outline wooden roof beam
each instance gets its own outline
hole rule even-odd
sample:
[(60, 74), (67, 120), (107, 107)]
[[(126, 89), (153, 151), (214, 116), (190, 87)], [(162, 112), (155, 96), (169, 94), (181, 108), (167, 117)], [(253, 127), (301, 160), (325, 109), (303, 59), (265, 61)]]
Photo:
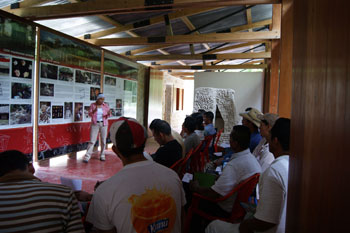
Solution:
[[(113, 34), (132, 30), (146, 27), (152, 25), (165, 22), (164, 21), (164, 17), (163, 16), (159, 16), (151, 18), (149, 20), (145, 20), (131, 24), (125, 25), (119, 24), (115, 25), (117, 24), (110, 23), (115, 26), (117, 27), (101, 31), (95, 33), (91, 33), (90, 36), (91, 39), (95, 39)], [(219, 8), (205, 8), (201, 9), (184, 9), (171, 13), (168, 14), (169, 18), (169, 20), (172, 20), (180, 18), (186, 16), (188, 16), (201, 13), (208, 11), (214, 10)], [(82, 37), (80, 37), (80, 39), (85, 39)]]
[(229, 69), (263, 69), (267, 68), (267, 65), (265, 64), (257, 65), (253, 65), (247, 64), (249, 65), (243, 64), (245, 65), (226, 65), (200, 66), (163, 66), (159, 65), (153, 66), (150, 67), (155, 69), (162, 70), (177, 70), (175, 69), (184, 70), (210, 70)]
[(280, 39), (280, 31), (261, 31), (259, 32), (247, 32), (229, 33), (225, 33), (215, 34), (217, 33), (194, 35), (178, 35), (162, 37), (150, 37), (128, 38), (121, 38), (99, 39), (92, 39), (86, 40), (89, 42), (99, 46), (115, 46), (138, 45), (151, 45), (155, 43), (165, 45), (185, 44), (198, 43), (214, 43), (233, 42), (250, 41), (259, 40)]
[(269, 4), (276, 4), (282, 2), (279, 0), (173, 0), (173, 3), (165, 4), (158, 4), (145, 6), (145, 0), (135, 0), (131, 1), (119, 0), (92, 0), (86, 2), (39, 7), (33, 7), (21, 9), (10, 10), (8, 11), (19, 16), (29, 18), (33, 20), (52, 19), (70, 17), (78, 17), (92, 15), (119, 14), (132, 13), (170, 10), (180, 8), (192, 8), (215, 7), (219, 7), (235, 5), (246, 5)]
[(261, 52), (257, 53), (237, 53), (215, 54), (204, 54), (184, 55), (180, 54), (162, 55), (146, 55), (130, 56), (129, 58), (134, 60), (137, 61), (149, 61), (170, 60), (207, 60), (228, 59), (248, 59), (267, 58), (271, 58), (271, 52)]
[[(158, 49), (162, 49), (170, 47), (172, 47), (172, 45), (157, 45), (155, 46), (151, 46), (143, 48), (133, 50), (129, 51), (128, 50), (129, 54), (124, 53), (126, 54), (124, 55), (133, 55), (137, 54), (142, 53), (153, 51)], [(259, 27), (260, 25), (259, 23), (263, 24), (265, 26), (268, 21), (271, 25), (272, 20), (270, 18), (269, 20), (265, 20), (254, 23), (251, 25), (246, 25), (235, 27), (235, 28), (239, 28), (241, 32), (241, 30), (247, 30), (245, 29), (241, 29), (243, 26), (246, 27), (255, 27), (255, 26)], [(215, 53), (220, 51), (224, 51), (227, 49), (223, 48), (225, 50), (219, 50), (221, 49), (214, 50), (208, 53), (208, 54)], [(232, 30), (233, 28), (231, 28), (231, 32)]]

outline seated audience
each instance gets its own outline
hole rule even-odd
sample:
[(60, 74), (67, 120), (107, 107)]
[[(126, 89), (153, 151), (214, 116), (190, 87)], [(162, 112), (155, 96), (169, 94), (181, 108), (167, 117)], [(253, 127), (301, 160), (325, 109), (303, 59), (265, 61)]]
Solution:
[(195, 117), (196, 123), (196, 128), (194, 132), (198, 135), (201, 141), (204, 140), (204, 131), (203, 118), (202, 114), (198, 113), (195, 113), (191, 115), (194, 119)]
[(252, 154), (256, 157), (258, 161), (261, 166), (263, 172), (267, 169), (274, 159), (275, 159), (273, 154), (269, 151), (269, 145), (268, 141), (269, 133), (275, 122), (278, 118), (278, 115), (270, 113), (267, 113), (263, 115), (258, 115), (258, 117), (261, 121), (260, 126), (260, 133), (262, 137), (262, 138)]
[(186, 155), (190, 150), (195, 148), (200, 144), (200, 140), (199, 136), (195, 133), (194, 132), (196, 128), (196, 120), (192, 117), (186, 117), (182, 127), (183, 127), (183, 130), (186, 134), (186, 136), (184, 140), (185, 150)]
[[(224, 168), (222, 173), (216, 181), (214, 185), (208, 188), (199, 186), (198, 182), (194, 181), (190, 183), (190, 188), (192, 192), (195, 192), (213, 199), (222, 197), (229, 193), (234, 187), (244, 180), (255, 174), (261, 172), (261, 168), (257, 160), (249, 151), (250, 133), (248, 128), (241, 125), (233, 126), (233, 129), (230, 135), (230, 145), (234, 153), (231, 159)], [(227, 217), (231, 212), (235, 199), (233, 197), (217, 204), (218, 205), (207, 202), (200, 203), (204, 210), (220, 216)]]
[(212, 222), (206, 229), (206, 233), (251, 233), (255, 232), (276, 233), (285, 233), (286, 212), (288, 185), (289, 159), (290, 127), (290, 120), (285, 118), (279, 118), (271, 129), (269, 144), (270, 150), (276, 158), (260, 177), (259, 185), (260, 199), (254, 217), (243, 221), (241, 224), (233, 224), (217, 220)]
[(166, 121), (158, 119), (154, 119), (151, 123), (149, 127), (153, 134), (154, 138), (161, 147), (153, 154), (151, 156), (155, 162), (159, 163), (167, 167), (171, 167), (177, 161), (182, 158), (182, 148), (180, 144), (175, 140), (171, 133), (171, 127)]
[(31, 173), (35, 172), (29, 166), (28, 158), (22, 152), (11, 150), (0, 153), (0, 232), (84, 232), (83, 226), (81, 220), (81, 216), (77, 201), (72, 190), (66, 186), (42, 182)]
[(183, 207), (186, 201), (181, 181), (175, 172), (157, 163), (145, 159), (142, 153), (144, 148), (147, 137), (147, 133), (144, 127), (138, 123), (135, 119), (121, 117), (111, 126), (110, 133), (110, 138), (113, 144), (112, 149), (121, 160), (124, 166), (120, 171), (100, 185), (95, 192), (91, 202), (86, 220), (94, 225), (98, 232), (118, 232), (123, 233), (146, 232), (181, 232), (181, 225), (183, 214)]
[(255, 148), (259, 143), (262, 137), (261, 136), (258, 129), (260, 126), (260, 121), (257, 116), (262, 114), (260, 111), (254, 108), (252, 108), (248, 111), (243, 113), (238, 114), (243, 117), (242, 122), (243, 125), (248, 127), (250, 131), (251, 134), (250, 139), (250, 143), (249, 148), (251, 152), (253, 152)]
[(171, 134), (177, 142), (181, 145), (182, 151), (182, 156), (183, 158), (186, 154), (184, 142), (182, 136), (176, 131), (172, 129), (171, 130)]
[(216, 133), (216, 131), (213, 125), (214, 114), (210, 111), (203, 113), (204, 132), (204, 136), (208, 136), (215, 135)]

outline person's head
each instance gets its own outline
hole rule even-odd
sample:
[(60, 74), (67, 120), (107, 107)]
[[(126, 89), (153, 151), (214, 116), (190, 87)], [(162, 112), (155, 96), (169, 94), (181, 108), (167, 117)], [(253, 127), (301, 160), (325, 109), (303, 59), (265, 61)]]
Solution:
[(29, 160), (27, 156), (21, 152), (16, 150), (9, 150), (0, 153), (0, 178), (8, 173), (18, 170), (24, 172), (28, 172), (28, 170)]
[(262, 114), (260, 111), (254, 108), (250, 108), (252, 109), (246, 112), (238, 114), (241, 116), (242, 116), (242, 124), (250, 129), (250, 132), (254, 132), (257, 131), (260, 126), (260, 121), (257, 116)]
[(276, 114), (271, 113), (267, 113), (262, 115), (258, 115), (258, 117), (260, 120), (261, 121), (260, 126), (260, 132), (261, 136), (266, 138), (267, 140), (269, 136), (271, 128), (273, 127), (275, 123), (278, 118), (278, 115)]
[(184, 122), (183, 125), (184, 129), (187, 134), (190, 134), (194, 132), (195, 129), (196, 131), (196, 119), (192, 117), (186, 117)]
[(276, 158), (281, 155), (285, 154), (289, 154), (290, 136), (290, 119), (284, 118), (280, 118), (278, 119), (277, 119), (274, 125), (271, 129), (270, 134), (269, 148), (271, 153), (272, 152), (275, 156)]
[(207, 113), (206, 111), (203, 115), (203, 121), (205, 125), (211, 124), (213, 122), (214, 116), (213, 112), (209, 111)]
[(142, 125), (137, 122), (137, 120), (132, 118), (120, 117), (117, 121), (113, 123), (110, 129), (110, 138), (113, 144), (112, 149), (118, 156), (127, 159), (134, 155), (142, 155), (145, 145), (147, 137), (147, 131)]
[(159, 119), (154, 119), (151, 123), (149, 127), (152, 132), (153, 135), (155, 140), (161, 145), (163, 145), (167, 143), (168, 142), (167, 138), (170, 137), (171, 137), (171, 129), (170, 125), (166, 121)]
[(243, 125), (238, 125), (234, 126), (230, 134), (230, 145), (233, 151), (235, 152), (239, 152), (249, 148), (250, 140), (250, 132), (249, 128)]
[(103, 104), (103, 103), (105, 99), (105, 97), (103, 93), (101, 93), (97, 95), (97, 98), (96, 103), (99, 105)]
[(203, 109), (199, 109), (197, 113), (201, 115), (203, 115), (206, 111)]

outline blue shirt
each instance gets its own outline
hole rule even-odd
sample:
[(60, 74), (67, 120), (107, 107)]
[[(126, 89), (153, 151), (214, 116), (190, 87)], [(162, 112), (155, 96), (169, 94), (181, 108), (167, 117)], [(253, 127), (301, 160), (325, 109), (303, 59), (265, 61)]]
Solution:
[(258, 131), (255, 132), (250, 135), (250, 143), (249, 148), (251, 152), (253, 152), (255, 148), (259, 143), (262, 137)]
[(204, 129), (204, 136), (208, 136), (216, 134), (216, 131), (213, 125), (214, 124), (209, 124), (205, 126)]

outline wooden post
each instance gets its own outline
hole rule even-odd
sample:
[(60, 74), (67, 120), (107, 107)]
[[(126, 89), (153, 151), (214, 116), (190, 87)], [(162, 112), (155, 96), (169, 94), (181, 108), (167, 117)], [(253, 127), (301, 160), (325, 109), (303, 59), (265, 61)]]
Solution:
[(35, 73), (34, 82), (34, 91), (33, 98), (34, 96), (33, 105), (33, 162), (37, 162), (38, 160), (38, 152), (39, 154), (38, 147), (38, 134), (39, 108), (39, 77), (40, 57), (40, 28), (36, 26), (36, 45), (35, 56), (35, 60), (34, 75)]
[(282, 3), (281, 43), (281, 51), (280, 74), (279, 99), (278, 110), (278, 114), (283, 117), (291, 118), (291, 112), (292, 90), (292, 70), (293, 48), (293, 0), (283, 0)]

